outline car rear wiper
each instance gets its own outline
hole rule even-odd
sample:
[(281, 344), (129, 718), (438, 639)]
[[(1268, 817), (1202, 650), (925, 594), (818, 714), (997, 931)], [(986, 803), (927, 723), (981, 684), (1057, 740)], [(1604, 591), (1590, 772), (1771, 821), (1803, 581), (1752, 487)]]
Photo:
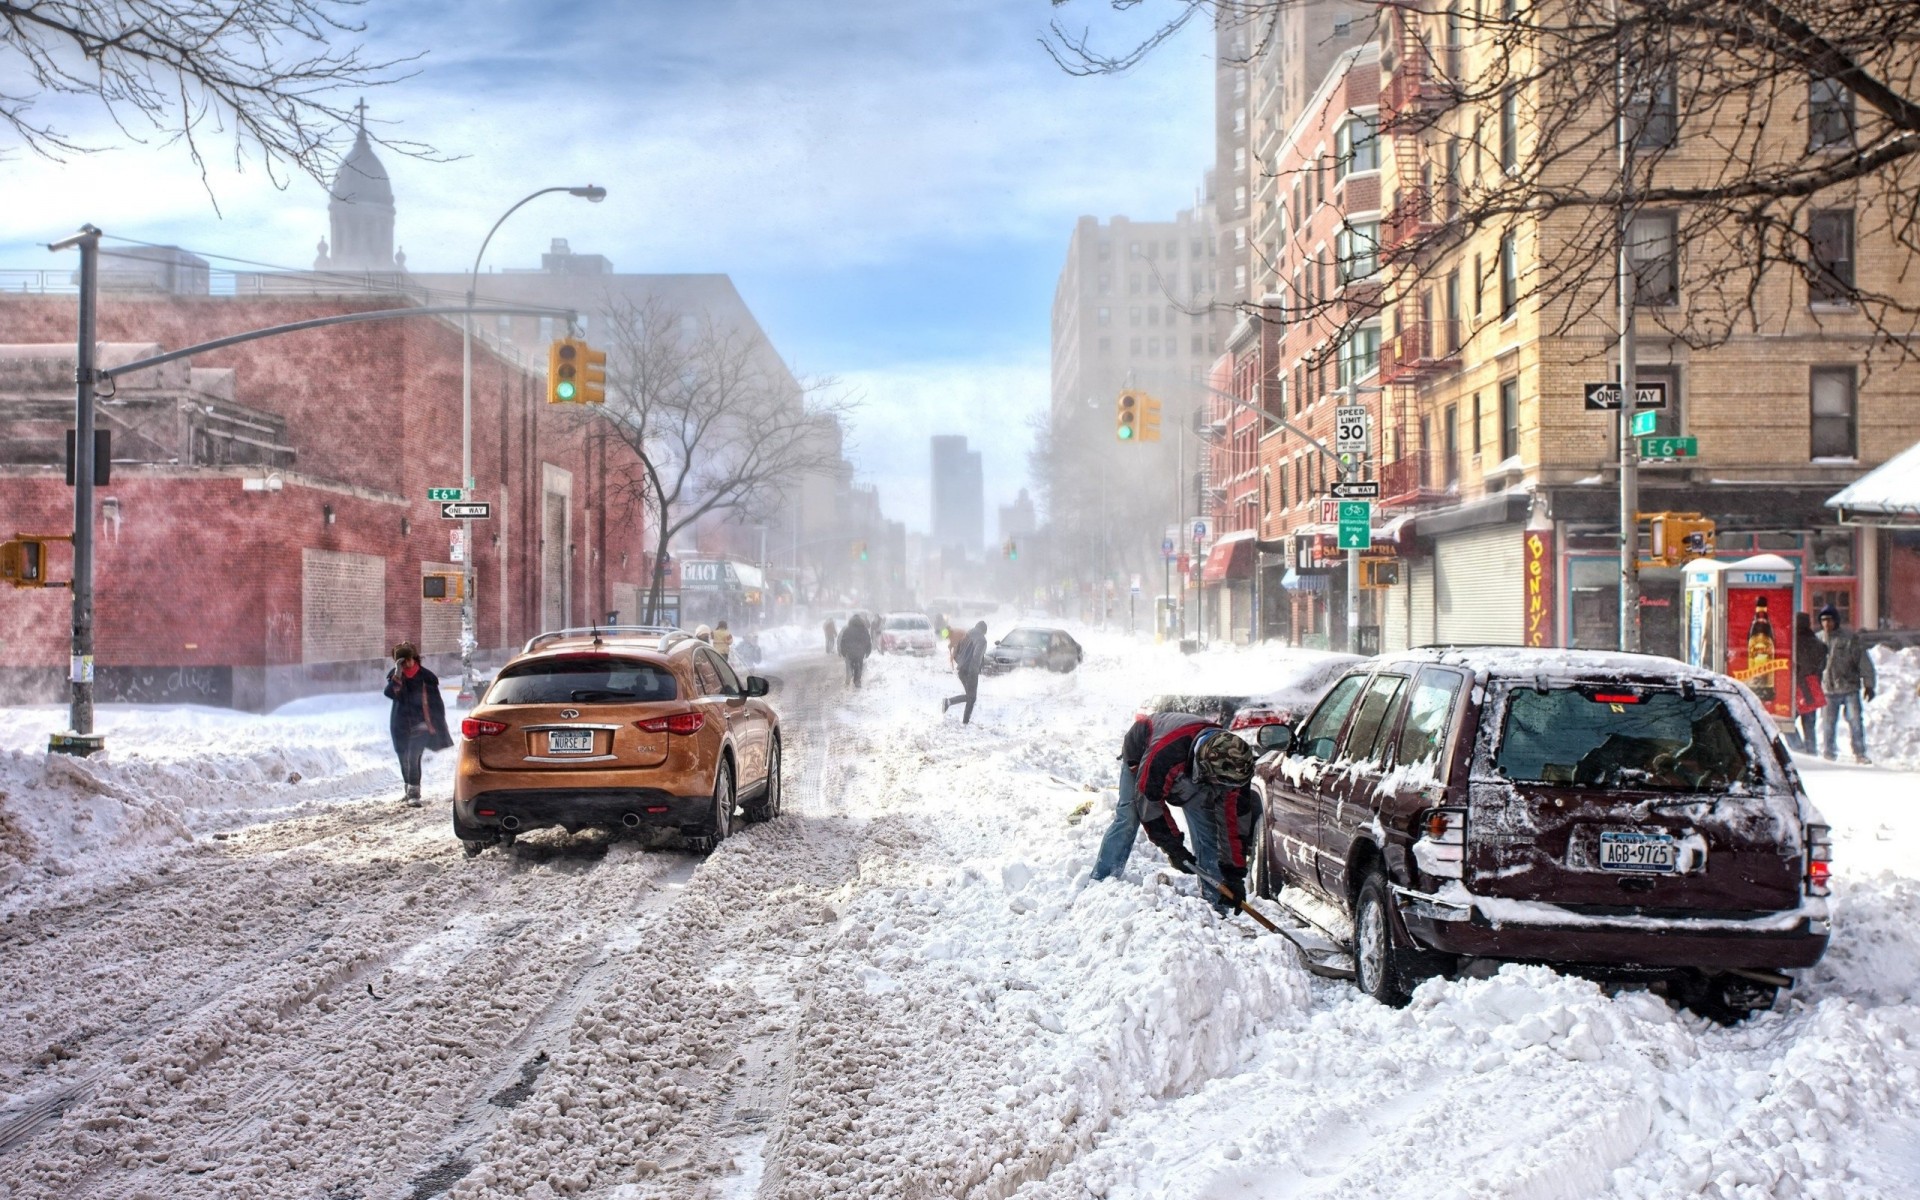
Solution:
[(637, 698), (635, 693), (624, 691), (585, 689), (571, 691), (571, 699), (578, 701), (596, 701), (626, 699), (633, 699)]

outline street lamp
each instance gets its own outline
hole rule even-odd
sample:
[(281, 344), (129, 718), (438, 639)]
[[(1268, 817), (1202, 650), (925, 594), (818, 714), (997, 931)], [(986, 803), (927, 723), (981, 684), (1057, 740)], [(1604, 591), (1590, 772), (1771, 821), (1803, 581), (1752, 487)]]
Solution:
[[(478, 271), (486, 249), (492, 237), (508, 217), (531, 200), (549, 193), (564, 192), (596, 204), (606, 197), (606, 189), (597, 185), (548, 187), (533, 192), (511, 206), (494, 224), (482, 242), (469, 275), (469, 286), (466, 293), (467, 312), (463, 314), (463, 377), (462, 384), (463, 420), (462, 500), (471, 500), (475, 485), (472, 470), (472, 407), (471, 394), (472, 310), (476, 296)], [(462, 518), (462, 570), (464, 578), (461, 617), (461, 647), (462, 677), (457, 702), (471, 704), (476, 698), (472, 654), (475, 643), (473, 560), (475, 556), (471, 518)]]

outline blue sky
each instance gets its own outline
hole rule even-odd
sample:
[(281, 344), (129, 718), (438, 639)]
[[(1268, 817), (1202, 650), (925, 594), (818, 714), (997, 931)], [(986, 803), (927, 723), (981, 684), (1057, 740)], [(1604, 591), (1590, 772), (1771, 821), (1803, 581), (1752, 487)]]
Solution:
[[(594, 181), (610, 189), (600, 206), (559, 197), (523, 208), (493, 239), (490, 266), (532, 266), (553, 236), (633, 272), (725, 271), (785, 356), (802, 374), (836, 377), (860, 396), (851, 434), (861, 481), (879, 485), (888, 516), (928, 527), (928, 435), (962, 432), (984, 451), (989, 512), (1026, 484), (1027, 421), (1047, 403), (1050, 300), (1072, 225), (1080, 214), (1161, 219), (1190, 204), (1212, 154), (1210, 34), (1192, 27), (1125, 78), (1073, 79), (1056, 68), (1036, 40), (1055, 13), (1122, 39), (1177, 11), (1179, 0), (1147, 0), (1137, 12), (1111, 14), (1104, 0), (1074, 0), (1058, 11), (1046, 0), (672, 0), (554, 4), (501, 0), (383, 0), (360, 11), (373, 55), (427, 50), (412, 79), (368, 94), (370, 118), (390, 137), (423, 141), (458, 160), (433, 164), (382, 151), (397, 194), (396, 236), (414, 270), (463, 271), (498, 213), (534, 187)], [(123, 148), (56, 165), (14, 151), (0, 165), (0, 267), (59, 267), (42, 245), (87, 221), (128, 237), (287, 265), (306, 266), (326, 225), (324, 189), (301, 177), (280, 191), (258, 166), (212, 156), (208, 178), (220, 213), (178, 147), (130, 147), (86, 105), (65, 101), (47, 110), (84, 141), (121, 141)]]

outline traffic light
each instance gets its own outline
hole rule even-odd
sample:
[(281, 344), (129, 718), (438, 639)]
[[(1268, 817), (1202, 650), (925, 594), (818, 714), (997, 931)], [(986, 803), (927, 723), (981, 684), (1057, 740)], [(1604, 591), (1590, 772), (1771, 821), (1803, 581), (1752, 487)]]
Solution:
[(1150, 395), (1142, 394), (1139, 440), (1144, 441), (1159, 441), (1160, 437), (1161, 402)]
[(868, 543), (864, 540), (857, 540), (852, 543), (852, 548), (853, 556), (859, 561), (863, 562), (868, 560)]
[(580, 373), (584, 343), (572, 338), (562, 338), (552, 342), (549, 349), (548, 382), (548, 403), (580, 403)]
[(1009, 538), (1006, 542), (1004, 548), (1004, 555), (1007, 560), (1012, 561), (1016, 561), (1018, 556), (1017, 545), (1015, 539)]
[(581, 355), (579, 389), (579, 402), (589, 404), (601, 404), (605, 402), (606, 365), (607, 352), (593, 349), (582, 340), (579, 344)]
[(1132, 442), (1138, 440), (1142, 410), (1142, 394), (1131, 390), (1120, 392), (1117, 399), (1116, 418), (1116, 438), (1122, 442)]
[(444, 602), (460, 602), (464, 597), (464, 576), (457, 572), (431, 572), (422, 577), (422, 599)]

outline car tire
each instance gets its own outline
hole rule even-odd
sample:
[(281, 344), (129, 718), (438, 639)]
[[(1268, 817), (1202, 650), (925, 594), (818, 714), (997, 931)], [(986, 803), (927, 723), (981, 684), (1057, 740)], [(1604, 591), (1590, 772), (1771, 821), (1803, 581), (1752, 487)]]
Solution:
[(1396, 946), (1392, 931), (1389, 892), (1385, 876), (1376, 867), (1363, 882), (1353, 909), (1353, 950), (1356, 986), (1381, 1003), (1393, 1007), (1403, 1007), (1411, 997), (1403, 963), (1405, 952)]
[(456, 808), (452, 817), (454, 834), (459, 841), (467, 857), (475, 857), (489, 846), (499, 843), (499, 835), (488, 831), (480, 827), (468, 825), (462, 822)]
[(700, 839), (703, 853), (712, 853), (732, 832), (736, 796), (732, 764), (730, 759), (723, 756), (717, 770), (708, 832)]
[(1249, 892), (1262, 899), (1272, 900), (1277, 898), (1283, 881), (1274, 879), (1265, 828), (1266, 819), (1264, 813), (1255, 823), (1254, 846), (1250, 869)]
[(770, 739), (766, 785), (760, 797), (754, 801), (742, 806), (744, 815), (748, 821), (757, 823), (771, 821), (780, 815), (782, 800), (781, 761), (781, 741), (776, 735)]

